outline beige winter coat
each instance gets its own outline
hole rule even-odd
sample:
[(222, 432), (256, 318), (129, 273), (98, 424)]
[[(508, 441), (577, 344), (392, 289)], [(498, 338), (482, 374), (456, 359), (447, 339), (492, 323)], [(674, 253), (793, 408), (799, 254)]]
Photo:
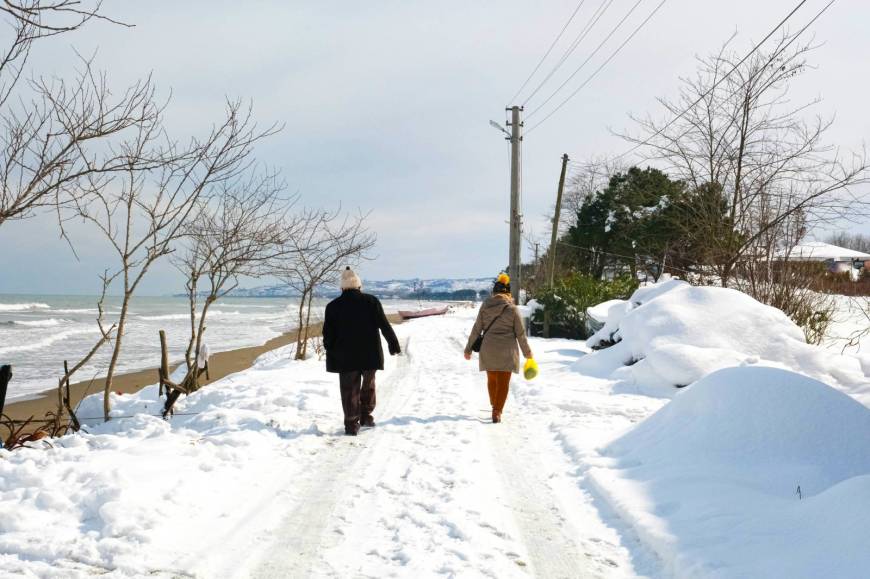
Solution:
[(486, 332), (479, 355), (479, 371), (509, 371), (518, 374), (520, 366), (519, 349), (521, 347), (525, 358), (531, 357), (532, 354), (526, 338), (522, 319), (518, 310), (508, 295), (497, 294), (488, 298), (481, 306), (465, 348), (466, 353), (472, 353), (472, 346), (478, 335), (492, 323), (491, 328)]

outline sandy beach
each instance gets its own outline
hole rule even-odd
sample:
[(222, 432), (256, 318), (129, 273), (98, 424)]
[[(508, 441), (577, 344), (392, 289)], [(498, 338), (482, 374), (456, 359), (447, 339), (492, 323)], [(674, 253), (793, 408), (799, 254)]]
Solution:
[[(230, 374), (250, 368), (257, 357), (269, 351), (294, 343), (298, 337), (295, 330), (269, 340), (262, 345), (214, 353), (209, 360), (209, 370), (210, 380), (201, 380), (204, 385), (222, 378)], [(7, 403), (2, 413), (15, 420), (25, 420), (33, 416), (38, 418), (44, 416), (47, 412), (57, 410), (57, 392), (55, 388), (41, 393), (38, 397), (32, 399)], [(150, 369), (116, 375), (113, 379), (112, 389), (116, 392), (133, 393), (158, 382), (158, 371), (156, 366)], [(86, 395), (101, 392), (104, 386), (104, 377), (75, 383), (71, 385), (71, 393), (74, 408)], [(310, 338), (320, 336), (322, 326), (318, 324), (311, 327), (309, 331)], [(400, 315), (395, 314), (387, 316), (392, 324), (401, 323)], [(179, 363), (172, 365), (173, 370)]]

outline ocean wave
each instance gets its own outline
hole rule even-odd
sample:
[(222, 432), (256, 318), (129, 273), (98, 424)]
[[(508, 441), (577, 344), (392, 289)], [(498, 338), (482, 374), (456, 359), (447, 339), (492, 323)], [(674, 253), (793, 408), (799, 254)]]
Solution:
[(66, 309), (57, 309), (51, 310), (54, 312), (64, 314), (97, 314), (99, 313), (97, 308), (70, 308)]
[(50, 319), (22, 321), (15, 320), (10, 322), (11, 324), (16, 326), (35, 327), (37, 328), (42, 327), (54, 327), (71, 322), (69, 320), (53, 318), (48, 318)]
[(0, 312), (22, 312), (46, 309), (50, 309), (50, 305), (43, 303), (20, 303), (4, 304), (0, 303)]
[[(191, 314), (187, 313), (182, 314), (145, 315), (137, 317), (139, 320), (148, 321), (160, 321), (183, 320), (189, 320)], [(220, 317), (243, 316), (241, 315), (251, 316), (251, 314), (244, 313), (237, 311), (209, 310), (207, 317), (209, 318)], [(199, 317), (197, 314), (197, 320)]]
[(73, 329), (53, 334), (41, 340), (29, 343), (0, 348), (0, 355), (6, 355), (15, 353), (43, 349), (57, 342), (65, 340), (76, 335), (89, 334), (99, 334), (98, 328), (93, 327), (91, 328)]
[(182, 320), (189, 319), (189, 314), (166, 314), (164, 315), (160, 315), (138, 316), (138, 320), (151, 321), (178, 320)]

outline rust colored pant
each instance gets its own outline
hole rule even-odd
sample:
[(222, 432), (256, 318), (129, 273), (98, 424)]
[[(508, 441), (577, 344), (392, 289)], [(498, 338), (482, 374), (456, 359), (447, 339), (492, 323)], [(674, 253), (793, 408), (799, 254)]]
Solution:
[(359, 422), (362, 417), (370, 417), (376, 406), (376, 395), (375, 370), (341, 372), (339, 375), (341, 396), (344, 415), (345, 427), (351, 427)]
[(487, 381), (489, 396), (493, 410), (501, 413), (504, 407), (508, 395), (510, 382), (512, 373), (508, 371), (487, 371)]

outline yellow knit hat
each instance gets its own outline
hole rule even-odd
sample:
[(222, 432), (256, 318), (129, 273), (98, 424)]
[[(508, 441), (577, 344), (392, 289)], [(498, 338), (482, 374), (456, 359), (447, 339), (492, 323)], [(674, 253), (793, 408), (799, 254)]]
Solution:
[(505, 273), (500, 273), (497, 278), (494, 284), (492, 291), (494, 295), (496, 294), (503, 295), (510, 294), (510, 280), (509, 276)]

